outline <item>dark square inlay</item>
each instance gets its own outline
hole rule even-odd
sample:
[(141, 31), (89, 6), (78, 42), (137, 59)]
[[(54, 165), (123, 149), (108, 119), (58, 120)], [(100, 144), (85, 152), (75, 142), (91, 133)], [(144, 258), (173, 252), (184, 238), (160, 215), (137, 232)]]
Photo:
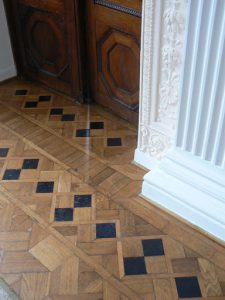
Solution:
[(7, 171), (6, 169), (3, 177), (3, 180), (17, 180), (19, 179), (21, 170), (19, 169), (7, 169)]
[(73, 208), (56, 208), (55, 211), (55, 221), (73, 221)]
[(181, 277), (179, 278), (175, 278), (176, 284), (177, 289), (179, 298), (191, 298), (200, 297), (202, 296), (197, 277)]
[(164, 251), (163, 244), (161, 239), (152, 239), (148, 240), (142, 240), (143, 249), (144, 253), (144, 256), (159, 256), (164, 255)]
[(10, 148), (0, 148), (0, 157), (6, 157), (8, 153), (9, 149)]
[(54, 182), (38, 182), (36, 190), (36, 193), (52, 193), (54, 188)]
[(74, 198), (74, 207), (76, 208), (81, 207), (79, 208), (86, 207), (91, 207), (92, 201), (92, 195), (75, 195)]
[(36, 108), (38, 104), (38, 102), (34, 101), (29, 101), (31, 102), (26, 102), (25, 104), (25, 108)]
[(78, 129), (76, 132), (76, 137), (90, 137), (90, 129)]
[(147, 274), (146, 267), (144, 259), (144, 257), (126, 257), (128, 258), (124, 258), (124, 263), (125, 275), (136, 275)]
[(16, 90), (15, 95), (18, 96), (26, 95), (27, 94), (27, 90), (23, 89), (19, 90)]
[(107, 141), (107, 146), (121, 146), (122, 144), (121, 138), (108, 138)]
[(75, 114), (64, 114), (66, 115), (62, 115), (61, 120), (62, 121), (74, 121), (75, 119)]
[(43, 96), (39, 96), (39, 101), (42, 102), (49, 102), (51, 100), (51, 96), (47, 95), (41, 95)]
[(114, 223), (103, 223), (101, 224), (96, 224), (96, 237), (97, 239), (102, 238), (115, 238), (116, 236), (116, 228)]
[(37, 169), (39, 161), (39, 159), (25, 159), (23, 163), (22, 169)]
[(53, 108), (52, 110), (51, 108), (50, 114), (53, 115), (62, 115), (63, 113), (63, 109), (61, 108)]
[(90, 125), (90, 129), (104, 129), (104, 122), (91, 122)]

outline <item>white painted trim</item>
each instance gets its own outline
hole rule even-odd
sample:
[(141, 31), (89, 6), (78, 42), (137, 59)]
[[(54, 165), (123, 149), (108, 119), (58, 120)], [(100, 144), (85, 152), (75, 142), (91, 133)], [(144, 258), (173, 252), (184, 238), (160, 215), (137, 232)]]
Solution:
[(220, 184), (221, 180), (225, 181), (225, 174), (220, 173), (220, 178), (209, 178), (209, 174), (217, 173), (216, 167), (212, 166), (208, 167), (207, 169), (209, 173), (205, 176), (200, 172), (196, 172), (202, 163), (202, 171), (205, 167), (205, 162), (203, 162), (193, 160), (190, 168), (189, 164), (190, 160), (186, 159), (186, 153), (183, 159), (184, 164), (180, 164), (180, 159), (181, 155), (176, 157), (175, 153), (172, 161), (169, 154), (164, 160), (163, 159), (159, 166), (145, 175), (142, 190), (142, 195), (150, 201), (167, 209), (185, 219), (198, 227), (224, 241), (225, 241), (225, 217), (224, 213), (225, 209), (225, 186)]
[(4, 69), (0, 70), (0, 82), (1, 82), (8, 79), (16, 76), (17, 75), (17, 71), (15, 65), (12, 65)]
[(140, 149), (136, 149), (135, 152), (134, 158), (134, 162), (142, 166), (147, 169), (151, 170), (153, 168), (158, 165), (159, 161), (154, 158), (147, 155), (148, 154), (144, 152), (139, 150)]

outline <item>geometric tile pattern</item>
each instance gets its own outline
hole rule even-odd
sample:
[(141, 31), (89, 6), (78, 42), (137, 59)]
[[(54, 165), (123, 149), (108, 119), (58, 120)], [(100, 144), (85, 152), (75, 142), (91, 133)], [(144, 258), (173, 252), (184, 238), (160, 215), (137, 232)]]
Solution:
[[(35, 85), (14, 81), (14, 86), (10, 82), (0, 87), (0, 149), (8, 149), (0, 158), (0, 245), (1, 251), (0, 270), (1, 276), (20, 299), (100, 299), (155, 299), (216, 299), (220, 300), (225, 298), (225, 257), (224, 248), (186, 225), (142, 200), (139, 196), (144, 171), (130, 163), (135, 146), (136, 132), (130, 125), (105, 112), (99, 107), (90, 107), (89, 118), (87, 120), (87, 107), (69, 103), (68, 99), (49, 92)], [(76, 131), (89, 130), (90, 138), (76, 137)], [(24, 109), (24, 103), (37, 102), (37, 108)], [(62, 116), (74, 114), (74, 121), (62, 121)], [(16, 96), (15, 90), (27, 90), (26, 95)], [(50, 114), (51, 109), (63, 109), (59, 115)], [(11, 180), (3, 180), (4, 176), (18, 178)], [(108, 139), (117, 139), (108, 146)], [(16, 114), (19, 110), (23, 115)], [(26, 118), (27, 113), (31, 119)]]

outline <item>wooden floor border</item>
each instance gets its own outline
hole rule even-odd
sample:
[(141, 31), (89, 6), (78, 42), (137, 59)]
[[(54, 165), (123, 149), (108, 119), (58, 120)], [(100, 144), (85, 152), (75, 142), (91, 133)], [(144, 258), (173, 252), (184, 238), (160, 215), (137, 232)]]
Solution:
[[(112, 199), (136, 215), (142, 218), (149, 223), (156, 218), (161, 218), (160, 223), (157, 219), (158, 226), (157, 228), (168, 234), (176, 240), (191, 248), (202, 256), (208, 259), (221, 268), (225, 269), (225, 254), (224, 245), (212, 240), (207, 236), (198, 230), (191, 227), (180, 220), (157, 208), (140, 197), (134, 197), (122, 199), (117, 199), (116, 197)], [(21, 112), (0, 101), (1, 104), (10, 111), (32, 123), (60, 139), (75, 149), (79, 150), (102, 163), (111, 168), (113, 167), (93, 153), (86, 151), (80, 146), (72, 143), (51, 129)], [(71, 167), (50, 154), (30, 141), (22, 135), (13, 131), (8, 124), (5, 125), (4, 122), (0, 122), (2, 127), (9, 130), (22, 140), (50, 159), (61, 165), (64, 169), (76, 176), (82, 178), (80, 174), (71, 169)], [(175, 230), (175, 226), (181, 229), (179, 230)], [(102, 189), (98, 190), (103, 193)], [(193, 243), (189, 244), (191, 240)]]

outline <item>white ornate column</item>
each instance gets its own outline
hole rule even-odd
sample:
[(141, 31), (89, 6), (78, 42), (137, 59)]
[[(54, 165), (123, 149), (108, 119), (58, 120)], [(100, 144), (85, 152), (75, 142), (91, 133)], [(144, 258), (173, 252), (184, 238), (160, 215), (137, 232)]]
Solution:
[(141, 65), (140, 94), (140, 106), (139, 131), (138, 146), (135, 152), (135, 156), (134, 161), (150, 169), (164, 156), (175, 142), (175, 138), (178, 115), (178, 92), (180, 83), (183, 55), (183, 48), (184, 41), (186, 20), (188, 11), (187, 6), (188, 0), (143, 0), (143, 7), (142, 30)]
[(159, 165), (145, 176), (142, 193), (148, 199), (178, 215), (219, 239), (225, 241), (225, 0), (191, 0), (186, 45), (186, 50), (180, 101), (181, 100), (176, 145), (172, 151), (166, 155)]

